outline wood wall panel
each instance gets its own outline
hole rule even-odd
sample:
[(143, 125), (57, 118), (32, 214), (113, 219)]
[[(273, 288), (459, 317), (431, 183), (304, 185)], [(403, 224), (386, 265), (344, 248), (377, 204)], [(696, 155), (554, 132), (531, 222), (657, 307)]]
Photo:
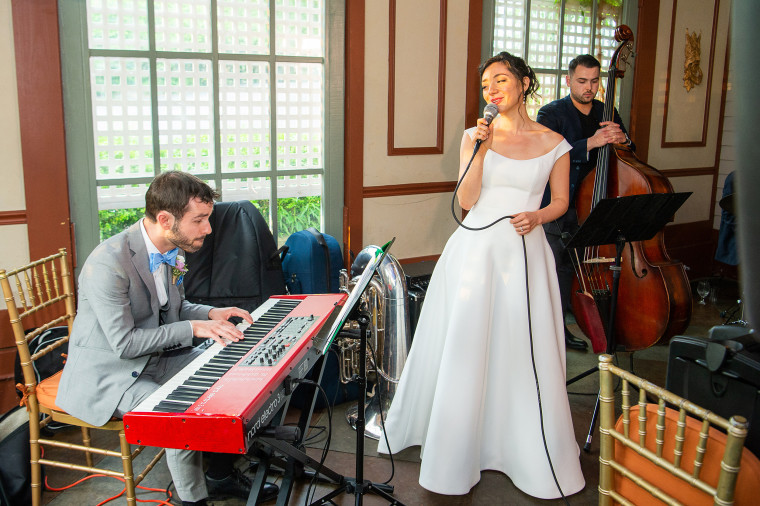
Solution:
[(363, 222), (363, 177), (364, 167), (363, 163), (364, 145), (364, 114), (365, 28), (365, 1), (346, 1), (345, 28), (346, 32), (345, 65), (345, 128), (344, 157), (345, 161), (344, 184), (344, 217), (343, 248), (345, 265), (351, 265), (350, 252), (357, 247), (356, 254), (361, 249), (363, 242), (362, 232)]
[(61, 75), (57, 0), (14, 0), (12, 6), (19, 113), (30, 259), (35, 259), (56, 253), (61, 246), (73, 253), (67, 175)]
[(666, 251), (671, 258), (682, 262), (687, 268), (687, 276), (691, 279), (710, 276), (713, 271), (713, 260), (716, 244), (711, 220), (671, 225), (665, 227), (664, 238)]
[(636, 145), (636, 154), (644, 162), (648, 161), (649, 144), (654, 94), (654, 81), (659, 14), (660, 7), (659, 0), (641, 0), (639, 6), (639, 13), (636, 40), (636, 61), (634, 73), (634, 85), (631, 110), (630, 135)]

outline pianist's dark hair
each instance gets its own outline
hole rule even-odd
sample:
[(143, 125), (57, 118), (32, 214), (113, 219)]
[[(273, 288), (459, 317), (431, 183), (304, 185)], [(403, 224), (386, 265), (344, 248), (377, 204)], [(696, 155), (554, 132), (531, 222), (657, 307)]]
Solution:
[(163, 172), (153, 180), (146, 193), (145, 200), (145, 215), (155, 223), (157, 214), (161, 211), (168, 211), (178, 219), (182, 218), (191, 199), (197, 198), (206, 203), (212, 203), (219, 198), (219, 194), (199, 178), (189, 173), (178, 171)]
[(529, 77), (529, 82), (528, 87), (524, 90), (523, 99), (524, 103), (529, 96), (534, 98), (539, 87), (539, 83), (533, 70), (522, 58), (503, 51), (488, 59), (479, 66), (479, 73), (481, 80), (486, 69), (491, 65), (498, 62), (505, 63), (513, 76), (522, 82), (525, 77)]

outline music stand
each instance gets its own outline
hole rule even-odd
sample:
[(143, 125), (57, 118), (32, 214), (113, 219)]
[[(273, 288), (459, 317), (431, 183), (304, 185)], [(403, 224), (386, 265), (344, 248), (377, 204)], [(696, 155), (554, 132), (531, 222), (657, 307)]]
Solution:
[[(650, 239), (662, 229), (691, 194), (690, 192), (666, 193), (635, 195), (600, 200), (594, 207), (590, 214), (568, 243), (567, 249), (614, 244), (616, 248), (615, 263), (609, 268), (614, 273), (608, 317), (606, 354), (612, 354), (615, 350), (615, 320), (618, 290), (620, 278), (622, 252), (626, 242), (642, 241)], [(587, 453), (590, 449), (593, 431), (598, 416), (599, 404), (598, 394), (584, 449)], [(597, 371), (598, 367), (594, 367), (567, 381), (567, 386)]]
[(358, 322), (360, 327), (359, 372), (356, 380), (359, 386), (360, 394), (356, 424), (356, 453), (355, 457), (356, 478), (343, 477), (338, 488), (311, 504), (316, 505), (332, 503), (332, 499), (344, 492), (355, 495), (355, 502), (357, 506), (363, 504), (363, 494), (372, 493), (379, 495), (392, 504), (404, 506), (403, 504), (392, 496), (393, 486), (388, 484), (376, 483), (364, 479), (363, 473), (364, 445), (366, 391), (367, 383), (366, 374), (367, 342), (370, 332), (369, 326), (370, 318), (369, 314), (360, 307), (361, 296), (368, 286), (377, 268), (382, 262), (395, 239), (394, 237), (389, 242), (375, 250), (375, 256), (371, 258), (349, 296), (332, 327), (324, 348), (325, 352), (339, 332), (346, 321), (350, 319)]

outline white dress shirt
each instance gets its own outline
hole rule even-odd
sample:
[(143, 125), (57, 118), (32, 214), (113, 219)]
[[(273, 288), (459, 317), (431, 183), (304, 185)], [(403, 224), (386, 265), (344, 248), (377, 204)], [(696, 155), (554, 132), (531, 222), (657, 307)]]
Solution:
[[(164, 306), (168, 301), (168, 290), (166, 282), (167, 277), (166, 270), (169, 266), (162, 262), (157, 270), (152, 273), (156, 286), (156, 290), (159, 300), (161, 306)], [(148, 258), (145, 260), (150, 264), (150, 253), (161, 253), (149, 237), (143, 222), (144, 218), (140, 220), (141, 230), (146, 246), (148, 253)]]

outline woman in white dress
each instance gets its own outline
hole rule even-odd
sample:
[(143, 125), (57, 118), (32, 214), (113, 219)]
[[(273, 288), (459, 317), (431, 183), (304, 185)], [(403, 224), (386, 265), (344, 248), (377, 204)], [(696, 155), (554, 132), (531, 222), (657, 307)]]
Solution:
[[(489, 126), (484, 118), (463, 134), (460, 151), (460, 179), (465, 171), (477, 140), (483, 141), (456, 195), (462, 208), (470, 210), (463, 224), (480, 228), (506, 215), (515, 216), (478, 232), (459, 227), (447, 243), (433, 273), (410, 352), (386, 422), (388, 445), (382, 437), (378, 450), (385, 453), (416, 445), (421, 445), (420, 485), (433, 492), (452, 495), (466, 494), (480, 479), (481, 470), (497, 470), (507, 475), (520, 490), (539, 498), (560, 498), (554, 475), (565, 496), (578, 492), (584, 487), (565, 384), (565, 346), (560, 298), (553, 257), (541, 225), (564, 214), (568, 206), (569, 144), (558, 134), (529, 119), (524, 102), (538, 88), (535, 75), (522, 59), (503, 52), (480, 65), (483, 98), (498, 108), (498, 115)], [(552, 201), (547, 207), (539, 209), (547, 179), (551, 183)], [(529, 287), (529, 307), (526, 286), (526, 255)], [(536, 377), (540, 388), (540, 411), (538, 399)]]

